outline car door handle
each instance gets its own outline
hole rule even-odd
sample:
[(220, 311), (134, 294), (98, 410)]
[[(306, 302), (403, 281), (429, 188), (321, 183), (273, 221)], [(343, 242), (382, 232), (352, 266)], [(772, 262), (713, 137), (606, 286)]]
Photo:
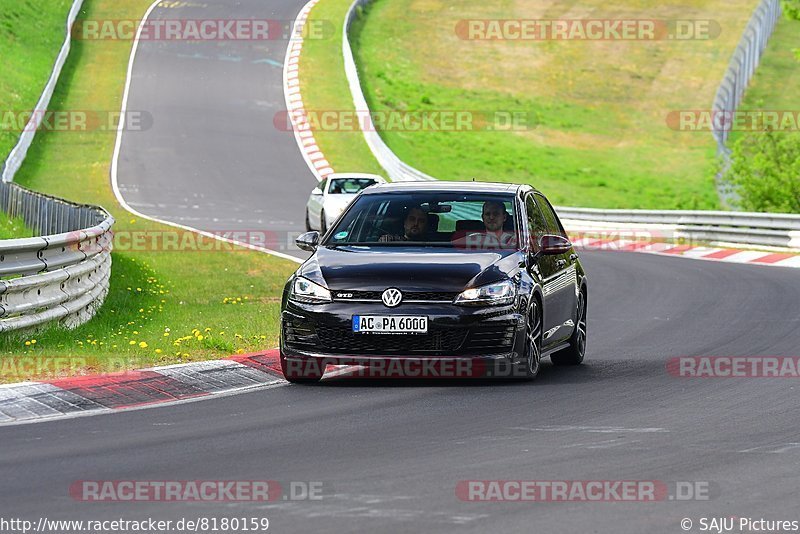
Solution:
[(564, 267), (566, 265), (567, 261), (563, 259), (558, 259), (556, 262), (556, 266), (560, 268), (560, 267)]
[(574, 261), (578, 259), (578, 255), (574, 253), (569, 256), (570, 261)]

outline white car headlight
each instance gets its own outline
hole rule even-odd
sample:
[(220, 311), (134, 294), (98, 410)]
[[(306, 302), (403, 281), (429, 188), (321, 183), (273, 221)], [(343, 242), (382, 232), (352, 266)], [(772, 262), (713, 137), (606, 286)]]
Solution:
[(307, 279), (302, 277), (297, 277), (292, 284), (291, 291), (289, 297), (295, 301), (309, 303), (326, 303), (332, 301), (330, 291), (326, 288)]
[(329, 204), (325, 209), (325, 213), (330, 222), (333, 223), (341, 214), (346, 208), (348, 204)]
[(516, 285), (510, 280), (506, 280), (501, 282), (485, 285), (477, 288), (468, 289), (459, 294), (454, 303), (458, 305), (473, 305), (477, 306), (486, 305), (486, 306), (511, 304), (514, 300), (516, 296)]

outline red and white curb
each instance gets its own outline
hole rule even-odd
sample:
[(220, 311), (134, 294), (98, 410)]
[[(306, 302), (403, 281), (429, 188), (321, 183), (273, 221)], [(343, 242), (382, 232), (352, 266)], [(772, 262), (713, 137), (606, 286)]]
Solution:
[(800, 268), (800, 254), (784, 252), (770, 252), (733, 248), (716, 248), (703, 246), (683, 245), (661, 242), (636, 242), (629, 239), (602, 239), (577, 237), (571, 240), (577, 250), (600, 250), (645, 253), (676, 257), (731, 263), (774, 266)]
[(306, 119), (306, 113), (300, 90), (299, 65), (303, 44), (303, 29), (307, 21), (309, 13), (319, 0), (311, 0), (303, 7), (295, 20), (284, 64), (284, 92), (288, 116), (292, 126), (299, 149), (312, 173), (320, 180), (334, 172), (332, 166), (325, 158), (318, 146), (310, 125)]
[(32, 422), (58, 418), (92, 415), (128, 409), (186, 401), (273, 385), (286, 384), (281, 373), (277, 349), (259, 353), (234, 356), (228, 359), (182, 364), (101, 375), (68, 377), (36, 382), (26, 382), (0, 386), (0, 424)]
[[(195, 401), (215, 396), (236, 394), (250, 390), (289, 385), (282, 375), (278, 349), (255, 353), (231, 356), (224, 359), (180, 364), (106, 374), (68, 377), (40, 381), (0, 385), (0, 425), (30, 423), (63, 418), (93, 415), (118, 411)], [(328, 366), (324, 379), (345, 375), (358, 367), (352, 366)]]

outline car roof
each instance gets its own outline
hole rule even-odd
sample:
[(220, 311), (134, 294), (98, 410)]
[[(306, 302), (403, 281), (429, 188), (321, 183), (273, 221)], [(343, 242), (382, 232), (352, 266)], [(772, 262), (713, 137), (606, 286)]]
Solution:
[(411, 181), (407, 182), (395, 182), (375, 185), (363, 191), (362, 195), (399, 192), (397, 193), (410, 192), (464, 192), (487, 193), (512, 193), (517, 191), (524, 186), (517, 184), (486, 182), (432, 181)]
[(365, 178), (376, 179), (385, 181), (385, 178), (375, 174), (364, 173), (350, 172), (344, 172), (342, 173), (334, 173), (327, 175), (326, 179), (337, 179), (360, 178)]

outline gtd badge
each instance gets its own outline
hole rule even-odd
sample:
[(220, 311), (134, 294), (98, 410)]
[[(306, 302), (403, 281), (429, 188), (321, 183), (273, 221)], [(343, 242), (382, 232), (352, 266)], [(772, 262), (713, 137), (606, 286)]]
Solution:
[(402, 295), (401, 291), (395, 288), (389, 288), (382, 293), (382, 301), (386, 307), (396, 307), (401, 303), (402, 299)]

